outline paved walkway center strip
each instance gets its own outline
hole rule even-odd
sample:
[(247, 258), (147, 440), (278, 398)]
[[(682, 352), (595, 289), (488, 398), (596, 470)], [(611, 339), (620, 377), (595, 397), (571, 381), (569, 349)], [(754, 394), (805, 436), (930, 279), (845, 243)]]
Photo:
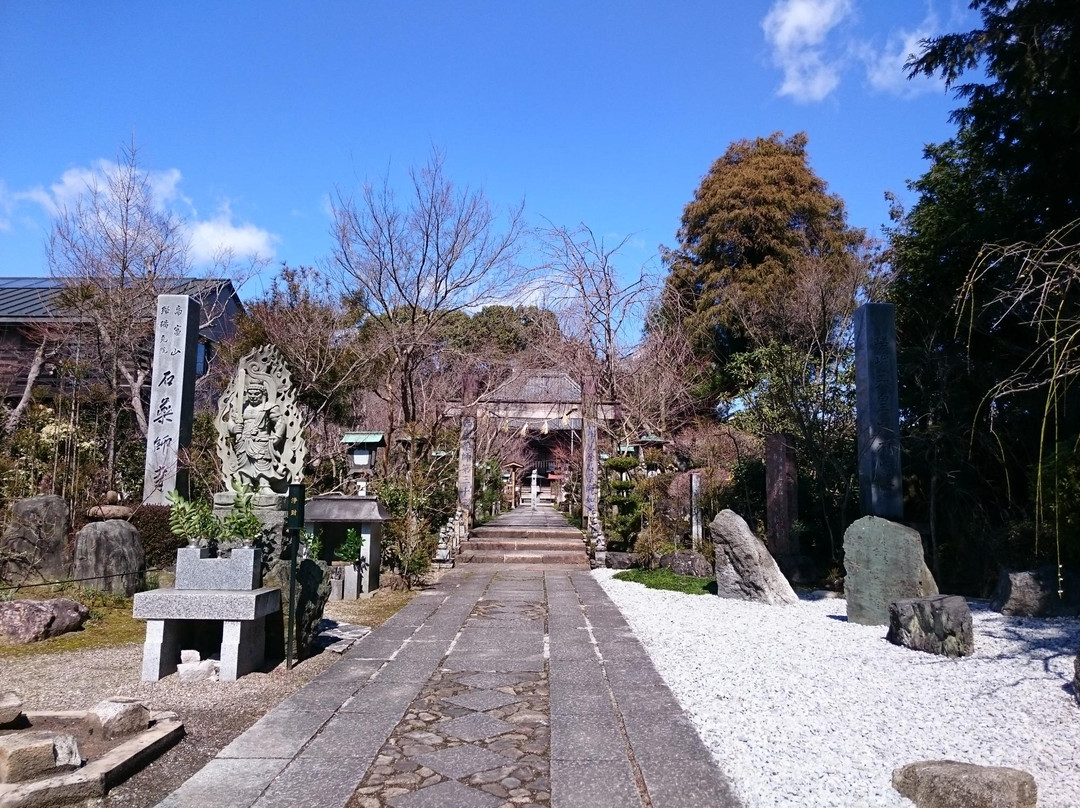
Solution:
[(277, 706), (160, 804), (159, 808), (436, 808), (707, 808), (738, 806), (731, 788), (615, 606), (588, 572), (577, 568), (527, 569), (489, 565), (456, 569), (354, 645), (344, 658)]

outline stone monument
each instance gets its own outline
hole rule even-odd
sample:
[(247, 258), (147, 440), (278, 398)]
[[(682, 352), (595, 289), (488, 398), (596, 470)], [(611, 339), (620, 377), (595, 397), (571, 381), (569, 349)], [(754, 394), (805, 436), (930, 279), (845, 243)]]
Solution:
[(179, 489), (182, 495), (187, 495), (186, 470), (179, 467), (179, 453), (190, 445), (191, 438), (197, 351), (201, 311), (199, 303), (186, 295), (159, 295), (157, 299), (157, 316), (148, 421), (143, 498), (145, 504), (168, 505), (168, 494)]
[(701, 472), (692, 472), (690, 476), (690, 488), (691, 494), (690, 499), (691, 521), (691, 549), (697, 553), (703, 540), (703, 530), (701, 506)]
[(886, 303), (868, 303), (859, 307), (854, 314), (858, 461), (862, 513), (866, 516), (875, 516), (896, 521), (903, 520), (903, 491), (900, 462), (899, 413), (894, 306)]
[(217, 447), (222, 466), (224, 489), (214, 496), (215, 514), (224, 519), (236, 502), (236, 488), (243, 487), (252, 492), (255, 513), (264, 527), (264, 541), (267, 561), (271, 560), (276, 545), (280, 542), (286, 492), (290, 483), (302, 481), (306, 444), (301, 433), (301, 418), (290, 374), (284, 359), (275, 346), (262, 346), (246, 355), (241, 361), (232, 382), (220, 399), (215, 425), (218, 433)]
[(939, 594), (932, 574), (925, 564), (921, 539), (918, 532), (906, 526), (873, 516), (866, 516), (851, 524), (844, 533), (845, 595), (849, 622), (867, 625), (889, 625), (889, 604), (903, 599), (924, 597)]

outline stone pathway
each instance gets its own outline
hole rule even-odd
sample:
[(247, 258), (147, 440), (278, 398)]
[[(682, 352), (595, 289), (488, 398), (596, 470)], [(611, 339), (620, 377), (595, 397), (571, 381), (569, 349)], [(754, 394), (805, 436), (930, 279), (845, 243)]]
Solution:
[(535, 806), (558, 808), (722, 808), (739, 805), (728, 784), (620, 614), (588, 572), (576, 568), (470, 565), (455, 570), (349, 649), (342, 660), (276, 707), (161, 804), (160, 808), (520, 808)]

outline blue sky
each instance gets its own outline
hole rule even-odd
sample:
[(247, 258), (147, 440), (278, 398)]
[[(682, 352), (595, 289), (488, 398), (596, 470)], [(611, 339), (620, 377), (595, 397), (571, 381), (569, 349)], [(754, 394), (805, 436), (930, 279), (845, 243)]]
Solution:
[(456, 183), (480, 187), (498, 207), (524, 201), (531, 222), (573, 226), (583, 222), (612, 243), (633, 234), (620, 259), (628, 271), (657, 260), (658, 245), (673, 245), (681, 213), (706, 170), (734, 139), (806, 131), (812, 167), (848, 205), (850, 223), (876, 234), (887, 220), (887, 189), (912, 202), (904, 183), (924, 172), (923, 145), (950, 137), (949, 111), (958, 105), (938, 81), (906, 82), (900, 65), (921, 36), (970, 29), (976, 20), (965, 4), (946, 0), (748, 0), (744, 2), (430, 1), (371, 2), (69, 2), (0, 0), (0, 276), (47, 274), (43, 243), (57, 207), (73, 199), (133, 136), (140, 148), (140, 166), (152, 172), (163, 202), (186, 219), (196, 263), (223, 243), (240, 255), (258, 253), (275, 264), (317, 264), (330, 250), (328, 199), (388, 173), (397, 185), (436, 148), (446, 152), (446, 172)]

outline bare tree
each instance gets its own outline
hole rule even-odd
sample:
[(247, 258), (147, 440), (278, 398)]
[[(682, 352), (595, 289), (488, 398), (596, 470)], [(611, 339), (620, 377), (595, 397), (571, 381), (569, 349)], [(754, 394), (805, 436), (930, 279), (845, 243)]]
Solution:
[[(116, 163), (103, 178), (89, 181), (85, 193), (58, 214), (47, 242), (47, 261), (52, 277), (63, 283), (57, 304), (74, 320), (66, 341), (79, 344), (80, 356), (94, 364), (96, 377), (104, 383), (111, 401), (108, 410), (106, 449), (106, 477), (111, 483), (115, 476), (117, 433), (121, 410), (131, 410), (140, 431), (146, 433), (145, 387), (152, 368), (154, 316), (157, 294), (178, 292), (178, 283), (189, 276), (191, 270), (183, 221), (157, 203), (148, 174), (138, 165), (136, 145), (122, 147)], [(213, 274), (220, 277), (233, 266), (232, 255), (225, 250), (216, 257)], [(206, 327), (221, 314), (225, 301), (218, 305), (204, 306), (202, 327)]]
[(443, 155), (436, 151), (424, 168), (411, 171), (411, 192), (407, 204), (398, 200), (386, 176), (379, 186), (365, 185), (357, 198), (339, 193), (333, 205), (335, 242), (332, 261), (346, 290), (369, 315), (367, 321), (389, 358), (386, 393), (395, 403), (406, 425), (419, 418), (421, 367), (439, 346), (441, 327), (451, 313), (476, 308), (508, 298), (519, 278), (516, 260), (524, 231), (521, 206), (510, 210), (503, 225), (482, 192), (457, 188), (445, 177)]
[(613, 401), (619, 398), (617, 365), (629, 342), (627, 331), (642, 322), (644, 304), (653, 284), (643, 269), (637, 271), (635, 279), (626, 282), (620, 277), (615, 258), (631, 237), (625, 237), (610, 249), (586, 224), (580, 224), (576, 230), (551, 226), (541, 233), (550, 262), (546, 268), (551, 272), (554, 290), (550, 297), (552, 305), (562, 317), (567, 337), (589, 347), (601, 365), (601, 393)]

